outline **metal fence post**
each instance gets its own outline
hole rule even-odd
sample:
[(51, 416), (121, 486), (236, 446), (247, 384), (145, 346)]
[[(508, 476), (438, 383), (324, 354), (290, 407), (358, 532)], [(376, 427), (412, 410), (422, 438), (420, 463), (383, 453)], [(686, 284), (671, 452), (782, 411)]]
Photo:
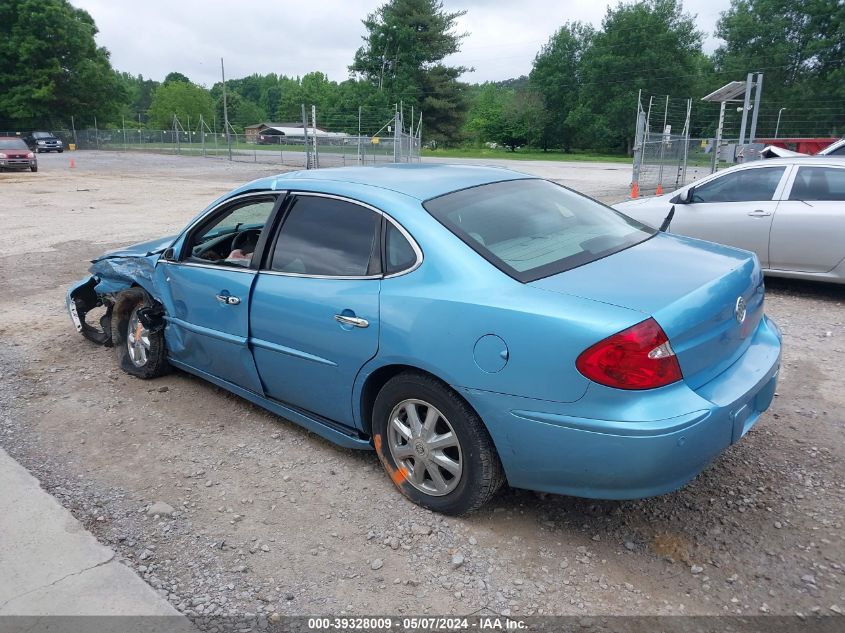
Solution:
[(314, 164), (315, 168), (319, 169), (319, 155), (317, 134), (316, 121), (316, 107), (313, 103), (311, 107), (311, 111), (313, 134)]
[(400, 117), (399, 112), (397, 107), (394, 116), (394, 121), (393, 130), (394, 134), (393, 145), (393, 162), (396, 163), (398, 162), (398, 151), (399, 134), (398, 129)]
[(633, 152), (632, 197), (638, 187), (642, 165), (643, 149), (645, 136), (646, 120), (646, 115), (642, 107), (640, 99), (638, 97), (637, 118), (635, 132), (635, 140)]
[(303, 127), (305, 158), (305, 169), (312, 169), (311, 163), (310, 148), (308, 136), (308, 126), (306, 112), (304, 103), (301, 103), (301, 109), (302, 115)]
[(749, 143), (754, 143), (756, 136), (757, 123), (760, 105), (763, 82), (763, 73), (757, 73), (756, 78), (754, 104), (752, 114), (752, 119), (749, 137)]

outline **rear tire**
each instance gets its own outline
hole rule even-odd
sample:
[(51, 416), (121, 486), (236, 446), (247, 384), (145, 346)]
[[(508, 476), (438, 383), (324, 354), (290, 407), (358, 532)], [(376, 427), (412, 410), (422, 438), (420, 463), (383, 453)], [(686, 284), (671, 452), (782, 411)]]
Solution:
[(376, 399), (373, 412), (373, 437), (378, 456), (391, 479), (403, 494), (416, 504), (444, 514), (457, 515), (472, 512), (490, 500), (504, 483), (503, 469), (490, 435), (477, 413), (455, 392), (434, 377), (416, 372), (406, 372), (393, 377), (383, 386)]
[(38, 167), (36, 166), (31, 166), (30, 168), (31, 172), (36, 172), (38, 171)]
[(138, 316), (138, 310), (147, 307), (151, 307), (153, 303), (148, 294), (140, 288), (132, 288), (119, 294), (116, 299), (112, 319), (112, 340), (119, 366), (128, 374), (144, 379), (156, 378), (169, 372), (170, 367), (168, 362), (163, 331), (151, 332), (144, 327)]

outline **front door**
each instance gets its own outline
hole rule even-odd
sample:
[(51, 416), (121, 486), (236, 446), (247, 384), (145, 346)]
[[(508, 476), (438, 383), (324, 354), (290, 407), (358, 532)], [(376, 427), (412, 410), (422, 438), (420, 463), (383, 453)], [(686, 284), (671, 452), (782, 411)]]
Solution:
[(671, 225), (671, 231), (677, 233), (728, 245), (755, 252), (764, 268), (768, 267), (769, 257), (769, 235), (777, 203), (775, 196), (785, 172), (785, 166), (742, 169), (726, 173), (722, 176), (696, 186), (693, 190), (691, 203), (677, 206)]
[(157, 274), (163, 277), (164, 297), (168, 323), (165, 331), (170, 357), (175, 361), (212, 377), (221, 379), (260, 394), (262, 388), (248, 344), (249, 326), (249, 299), (258, 270), (250, 265), (265, 226), (276, 203), (277, 196), (264, 194), (241, 197), (209, 214), (209, 219), (190, 231), (181, 250), (181, 255), (169, 261), (161, 260)]
[(256, 364), (267, 396), (348, 426), (353, 426), (352, 389), (358, 370), (377, 353), (379, 339), (380, 245), (381, 215), (372, 209), (350, 201), (313, 194), (298, 194), (291, 199), (277, 236), (255, 283), (250, 308), (250, 339)]

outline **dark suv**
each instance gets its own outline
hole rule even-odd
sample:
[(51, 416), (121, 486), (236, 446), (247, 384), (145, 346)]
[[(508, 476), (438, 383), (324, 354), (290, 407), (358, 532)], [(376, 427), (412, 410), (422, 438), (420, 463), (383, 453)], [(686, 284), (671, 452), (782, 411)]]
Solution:
[(24, 138), (30, 149), (38, 153), (45, 152), (55, 151), (62, 153), (64, 148), (62, 141), (50, 132), (42, 131), (35, 131)]

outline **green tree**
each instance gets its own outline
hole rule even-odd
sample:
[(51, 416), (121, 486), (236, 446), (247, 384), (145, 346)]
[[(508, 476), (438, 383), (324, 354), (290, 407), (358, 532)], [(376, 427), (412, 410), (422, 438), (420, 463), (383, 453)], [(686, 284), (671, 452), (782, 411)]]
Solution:
[(186, 83), (191, 83), (190, 79), (185, 75), (179, 72), (174, 71), (167, 74), (165, 78), (163, 83), (177, 82)]
[(469, 69), (462, 67), (450, 67), (442, 63), (445, 57), (459, 50), (461, 39), (466, 35), (453, 32), (458, 18), (464, 15), (466, 11), (446, 12), (440, 0), (389, 0), (363, 21), (367, 31), (364, 44), (356, 53), (350, 71), (357, 74), (386, 96), (387, 103), (402, 103), (423, 113), (426, 136), (440, 142), (449, 142), (456, 138), (467, 106), (465, 96), (466, 86), (458, 81), (458, 77)]
[(213, 100), (209, 91), (192, 83), (186, 83), (178, 81), (161, 84), (156, 89), (148, 113), (150, 127), (161, 129), (169, 129), (173, 127), (173, 116), (176, 115), (183, 126), (187, 126), (188, 118), (197, 122), (201, 114), (207, 122), (213, 119)]
[(567, 117), (567, 125), (579, 131), (582, 143), (589, 143), (593, 148), (630, 152), (634, 134), (637, 92), (641, 88), (645, 94), (669, 94), (677, 96), (691, 96), (699, 92), (701, 62), (701, 34), (696, 28), (692, 17), (685, 13), (679, 0), (645, 0), (634, 4), (619, 4), (614, 8), (609, 7), (602, 23), (602, 28), (592, 39), (591, 45), (583, 51), (578, 70), (581, 88), (576, 108)]
[(478, 143), (495, 143), (515, 152), (521, 146), (536, 146), (542, 137), (544, 125), (544, 107), (540, 95), (524, 84), (518, 88), (507, 88), (491, 83), (485, 83), (476, 95), (468, 115), (466, 131)]
[(128, 73), (124, 72), (119, 75), (124, 87), (126, 98), (122, 111), (124, 120), (134, 126), (138, 124), (139, 114), (145, 116), (151, 104), (154, 91), (160, 85), (157, 81), (146, 79), (142, 75), (134, 76)]
[(107, 50), (97, 46), (94, 37), (97, 31), (94, 21), (86, 11), (74, 7), (66, 0), (0, 0), (0, 119), (29, 122), (33, 125), (68, 122), (73, 115), (77, 124), (88, 124), (96, 116), (102, 122), (117, 115), (126, 95), (123, 83), (111, 67)]
[(732, 79), (743, 80), (748, 72), (759, 71), (764, 73), (761, 110), (757, 131), (761, 134), (773, 134), (778, 109), (787, 107), (779, 132), (783, 135), (813, 135), (842, 134), (845, 129), (845, 4), (840, 0), (733, 0), (729, 9), (723, 13), (717, 25), (717, 34), (724, 42), (714, 54), (716, 69), (725, 82)]
[[(236, 132), (241, 133), (246, 126), (262, 122), (268, 118), (263, 110), (255, 103), (241, 96), (239, 92), (231, 91), (227, 91), (227, 110), (229, 123)], [(221, 90), (219, 97), (215, 99), (215, 107), (216, 121), (220, 122), (224, 121), (224, 112), (222, 94)], [(213, 125), (208, 121), (209, 126)]]
[(544, 148), (551, 147), (561, 147), (569, 151), (576, 139), (577, 129), (568, 119), (569, 115), (577, 106), (581, 88), (581, 79), (580, 74), (582, 57), (589, 48), (595, 35), (594, 28), (579, 22), (570, 22), (561, 27), (549, 40), (535, 58), (530, 77), (531, 86), (541, 95), (546, 111), (543, 139)]

